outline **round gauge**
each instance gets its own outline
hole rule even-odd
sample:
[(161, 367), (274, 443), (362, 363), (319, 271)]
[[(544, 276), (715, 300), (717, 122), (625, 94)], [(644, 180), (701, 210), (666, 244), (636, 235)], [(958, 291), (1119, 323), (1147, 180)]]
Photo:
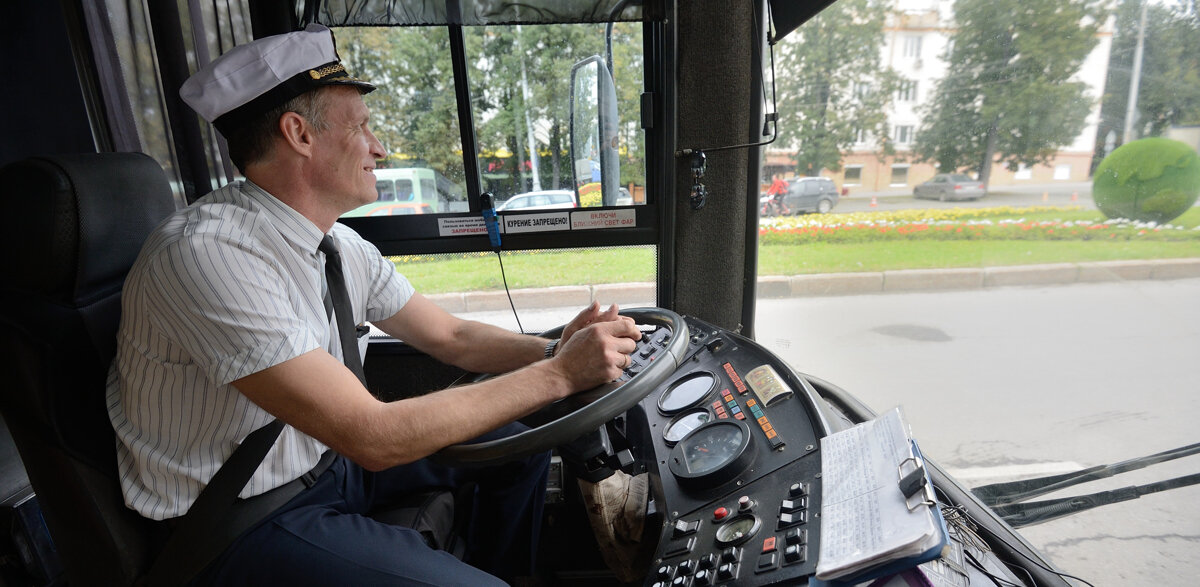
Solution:
[(744, 422), (737, 420), (717, 420), (703, 425), (683, 437), (671, 451), (668, 464), (672, 473), (680, 483), (686, 485), (711, 487), (727, 482), (746, 470), (753, 460), (754, 454), (751, 449), (752, 439), (749, 428)]
[(699, 409), (688, 412), (682, 414), (673, 419), (664, 432), (664, 438), (667, 442), (672, 444), (676, 443), (688, 434), (694, 430), (709, 422), (714, 417), (705, 409)]
[(704, 399), (709, 393), (715, 389), (717, 380), (715, 376), (707, 372), (699, 372), (690, 374), (672, 383), (659, 399), (658, 406), (661, 412), (665, 414), (672, 414), (694, 406)]
[(761, 526), (759, 519), (755, 516), (747, 514), (732, 519), (718, 527), (715, 533), (715, 540), (719, 546), (726, 547), (738, 545), (747, 541), (757, 533)]

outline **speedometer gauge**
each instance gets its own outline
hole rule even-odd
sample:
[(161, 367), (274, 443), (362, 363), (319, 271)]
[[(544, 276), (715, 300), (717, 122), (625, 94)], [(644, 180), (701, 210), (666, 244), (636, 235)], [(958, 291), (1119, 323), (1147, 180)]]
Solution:
[(683, 437), (671, 451), (668, 464), (672, 473), (682, 485), (710, 487), (725, 483), (745, 471), (753, 461), (752, 438), (749, 427), (743, 422), (736, 420), (718, 420), (704, 425)]

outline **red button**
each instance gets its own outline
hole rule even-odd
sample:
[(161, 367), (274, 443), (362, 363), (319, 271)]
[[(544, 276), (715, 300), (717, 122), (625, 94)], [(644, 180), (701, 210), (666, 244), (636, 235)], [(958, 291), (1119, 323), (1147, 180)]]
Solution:
[(713, 515), (713, 520), (718, 521), (724, 518), (728, 515), (728, 510), (723, 507), (719, 507), (714, 510)]
[(764, 539), (763, 543), (762, 552), (767, 553), (774, 551), (776, 548), (776, 537), (772, 536)]

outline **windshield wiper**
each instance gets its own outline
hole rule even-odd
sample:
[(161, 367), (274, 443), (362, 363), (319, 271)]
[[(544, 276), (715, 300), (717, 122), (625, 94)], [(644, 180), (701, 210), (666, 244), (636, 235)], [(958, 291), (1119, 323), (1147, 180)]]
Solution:
[(1101, 506), (1134, 499), (1144, 495), (1200, 483), (1200, 473), (1138, 486), (1133, 486), (1081, 496), (1054, 499), (1025, 503), (1013, 503), (994, 507), (993, 510), (1006, 522), (1015, 528), (1031, 525), (1070, 515)]
[(1013, 527), (1020, 527), (1061, 517), (1103, 505), (1134, 499), (1143, 495), (1200, 483), (1200, 473), (1140, 486), (1134, 486), (1082, 496), (1048, 500), (1028, 503), (1019, 503), (1028, 499), (1080, 484), (1109, 477), (1200, 452), (1200, 443), (1191, 445), (1117, 463), (1092, 467), (1070, 473), (1025, 480), (992, 484), (973, 489), (974, 494)]

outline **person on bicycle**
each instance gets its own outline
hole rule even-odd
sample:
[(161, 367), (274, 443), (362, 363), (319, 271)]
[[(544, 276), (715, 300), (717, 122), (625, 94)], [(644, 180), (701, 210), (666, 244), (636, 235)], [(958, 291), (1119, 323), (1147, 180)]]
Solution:
[(771, 197), (776, 213), (781, 214), (788, 214), (789, 210), (784, 201), (784, 197), (787, 192), (789, 186), (786, 181), (776, 176), (766, 192)]

